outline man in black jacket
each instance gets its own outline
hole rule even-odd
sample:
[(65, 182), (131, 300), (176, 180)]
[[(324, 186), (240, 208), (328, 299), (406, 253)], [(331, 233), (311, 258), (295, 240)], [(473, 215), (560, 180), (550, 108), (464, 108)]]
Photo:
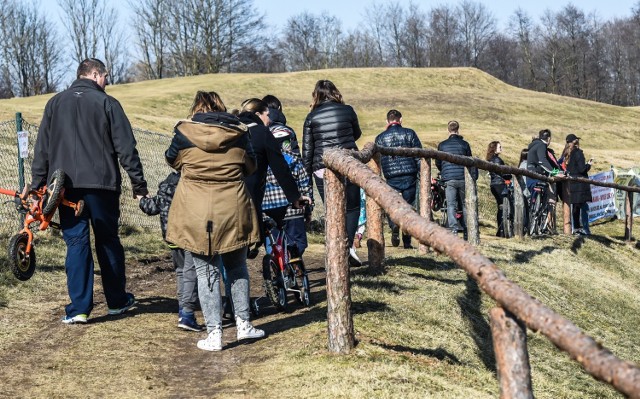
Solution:
[[(463, 212), (462, 228), (466, 239), (466, 218), (465, 193), (464, 166), (446, 161), (436, 160), (436, 165), (440, 173), (442, 180), (446, 183), (445, 193), (447, 204), (447, 210), (448, 226), (452, 233), (457, 235), (458, 229), (458, 222), (456, 214), (460, 202)], [(472, 156), (470, 145), (463, 138), (459, 133), (459, 123), (456, 121), (449, 121), (448, 126), (449, 138), (438, 145), (438, 151), (446, 152), (451, 154), (463, 156)], [(471, 169), (473, 179), (477, 181), (478, 173), (476, 167)]]
[[(381, 165), (382, 171), (388, 185), (392, 187), (399, 192), (407, 203), (414, 205), (416, 194), (416, 186), (419, 169), (419, 163), (417, 158), (390, 156), (381, 156)], [(375, 144), (380, 146), (389, 147), (422, 148), (421, 143), (416, 133), (411, 129), (402, 127), (402, 114), (397, 110), (390, 110), (386, 115), (387, 129), (375, 138)], [(396, 247), (400, 244), (399, 235), (399, 227), (389, 218), (389, 224), (392, 231), (392, 245)], [(411, 244), (411, 236), (403, 232), (402, 237), (403, 245), (405, 249), (409, 249), (413, 248)]]
[(109, 315), (124, 314), (135, 302), (134, 295), (125, 291), (126, 281), (124, 251), (118, 236), (119, 202), (122, 180), (119, 169), (118, 161), (130, 178), (134, 197), (139, 199), (148, 194), (147, 187), (131, 126), (119, 102), (105, 93), (104, 89), (108, 82), (108, 72), (103, 62), (92, 57), (81, 62), (77, 70), (77, 78), (68, 89), (51, 98), (46, 105), (34, 150), (34, 159), (32, 165), (32, 185), (38, 187), (44, 185), (54, 170), (61, 169), (65, 172), (65, 197), (74, 202), (84, 200), (84, 213), (77, 218), (70, 207), (59, 207), (60, 223), (67, 248), (65, 264), (68, 291), (71, 302), (66, 308), (66, 315), (62, 321), (67, 324), (86, 323), (93, 306), (93, 286), (94, 266), (90, 243), (90, 225), (94, 231), (96, 251)]

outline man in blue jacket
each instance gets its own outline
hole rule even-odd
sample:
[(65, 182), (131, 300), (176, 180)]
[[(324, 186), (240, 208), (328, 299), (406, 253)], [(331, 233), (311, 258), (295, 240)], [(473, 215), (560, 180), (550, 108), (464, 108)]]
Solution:
[[(409, 157), (389, 156), (381, 156), (381, 168), (387, 184), (399, 192), (407, 203), (414, 205), (416, 194), (416, 187), (419, 170), (419, 164), (418, 159)], [(400, 111), (396, 110), (389, 110), (386, 116), (387, 129), (376, 137), (375, 144), (380, 146), (389, 147), (422, 148), (421, 143), (416, 133), (411, 129), (402, 127), (402, 115)], [(392, 231), (392, 245), (395, 247), (399, 246), (399, 227), (389, 218), (389, 224)], [(411, 236), (403, 232), (402, 236), (403, 246), (406, 250), (413, 248), (411, 244)]]
[[(465, 191), (464, 166), (454, 163), (440, 160), (436, 160), (436, 166), (440, 172), (441, 178), (446, 183), (445, 193), (447, 205), (448, 228), (457, 236), (458, 228), (458, 222), (456, 218), (456, 212), (460, 201), (463, 212), (463, 219), (461, 222), (464, 235), (466, 240), (466, 220)], [(472, 156), (470, 145), (463, 138), (459, 133), (459, 123), (456, 121), (449, 121), (448, 126), (449, 138), (445, 140), (438, 145), (438, 151), (446, 152), (451, 154), (463, 156)], [(474, 180), (477, 180), (478, 172), (476, 168), (472, 168), (471, 172)]]
[(86, 323), (93, 306), (94, 263), (90, 243), (90, 225), (93, 229), (96, 251), (109, 315), (117, 315), (126, 312), (135, 302), (133, 294), (126, 292), (125, 260), (124, 251), (118, 236), (118, 223), (120, 212), (121, 177), (118, 162), (129, 176), (134, 197), (139, 199), (148, 194), (147, 187), (131, 126), (119, 102), (105, 93), (105, 87), (108, 83), (108, 74), (105, 64), (97, 58), (82, 60), (77, 70), (77, 78), (70, 87), (51, 98), (46, 105), (34, 149), (34, 159), (32, 165), (32, 187), (42, 187), (55, 170), (62, 169), (65, 173), (65, 197), (73, 202), (84, 201), (84, 212), (76, 218), (72, 209), (64, 206), (59, 208), (60, 223), (67, 249), (65, 264), (68, 292), (71, 302), (65, 309), (66, 315), (62, 321), (66, 324)]

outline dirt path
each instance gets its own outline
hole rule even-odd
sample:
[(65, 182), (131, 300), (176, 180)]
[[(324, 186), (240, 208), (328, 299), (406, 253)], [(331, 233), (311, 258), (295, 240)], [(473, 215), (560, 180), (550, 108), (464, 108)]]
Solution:
[[(97, 275), (94, 299), (96, 305), (87, 325), (65, 325), (60, 322), (64, 305), (67, 301), (63, 275), (58, 276), (44, 291), (35, 292), (22, 299), (12, 300), (8, 307), (0, 311), (0, 378), (1, 383), (0, 397), (121, 397), (184, 397), (251, 396), (249, 385), (227, 390), (213, 387), (215, 382), (231, 378), (242, 378), (240, 366), (258, 361), (283, 344), (278, 335), (293, 327), (317, 318), (317, 310), (301, 308), (290, 294), (291, 312), (279, 314), (266, 298), (261, 302), (263, 314), (255, 320), (255, 324), (266, 331), (269, 338), (248, 344), (236, 344), (235, 327), (228, 320), (224, 325), (224, 350), (216, 354), (196, 349), (196, 341), (205, 337), (206, 333), (185, 332), (177, 328), (177, 302), (175, 298), (175, 275), (168, 255), (166, 258), (152, 259), (128, 267), (128, 289), (135, 294), (139, 303), (123, 316), (106, 316), (106, 307)], [(305, 257), (311, 283), (312, 304), (325, 301), (324, 247), (317, 244), (311, 246)], [(262, 296), (260, 255), (256, 260), (249, 260), (253, 297)], [(203, 320), (198, 311), (199, 322)]]

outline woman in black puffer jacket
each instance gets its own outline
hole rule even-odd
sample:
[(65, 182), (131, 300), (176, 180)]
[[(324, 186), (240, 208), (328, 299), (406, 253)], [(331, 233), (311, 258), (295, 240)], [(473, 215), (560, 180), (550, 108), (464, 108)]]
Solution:
[[(303, 136), (303, 149), (302, 153), (304, 165), (309, 176), (313, 175), (314, 180), (321, 197), (324, 203), (324, 172), (325, 166), (322, 159), (325, 150), (329, 148), (357, 149), (356, 141), (362, 134), (356, 113), (351, 106), (345, 104), (341, 94), (334, 84), (328, 80), (318, 80), (312, 95), (313, 99), (311, 110), (304, 123)], [(352, 248), (352, 243), (357, 229), (360, 210), (360, 194), (358, 186), (348, 181), (346, 189), (347, 201), (347, 209), (346, 222), (348, 241), (348, 248)], [(355, 266), (361, 263), (353, 251), (350, 252), (350, 263)]]
[[(506, 191), (505, 179), (511, 178), (511, 175), (502, 175), (494, 172), (490, 172), (490, 188), (497, 204), (497, 215), (496, 215), (498, 230), (495, 236), (504, 237), (504, 229), (502, 221), (503, 215), (503, 195)], [(501, 143), (498, 141), (492, 141), (488, 146), (486, 157), (486, 161), (500, 165), (505, 165), (504, 161), (498, 156), (502, 151)]]

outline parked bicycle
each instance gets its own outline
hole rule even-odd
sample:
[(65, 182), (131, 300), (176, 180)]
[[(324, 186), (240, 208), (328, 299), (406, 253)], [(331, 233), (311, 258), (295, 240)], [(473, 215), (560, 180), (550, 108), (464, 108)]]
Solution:
[[(438, 224), (443, 227), (448, 228), (448, 220), (447, 203), (445, 189), (445, 183), (441, 178), (439, 174), (436, 178), (432, 178), (432, 182), (431, 186), (432, 194), (431, 207), (432, 211), (439, 212)], [(462, 224), (463, 213), (462, 208), (462, 204), (459, 200), (456, 212), (456, 218), (459, 226), (458, 230), (462, 231), (466, 230)]]
[(550, 225), (551, 216), (550, 215), (552, 209), (549, 203), (547, 192), (547, 182), (538, 182), (534, 187), (531, 197), (529, 211), (529, 232), (530, 236), (552, 233), (554, 227)]
[(514, 187), (513, 183), (511, 179), (504, 179), (505, 187), (502, 194), (503, 199), (502, 204), (502, 218), (501, 222), (503, 227), (503, 233), (505, 238), (510, 238), (514, 236)]

